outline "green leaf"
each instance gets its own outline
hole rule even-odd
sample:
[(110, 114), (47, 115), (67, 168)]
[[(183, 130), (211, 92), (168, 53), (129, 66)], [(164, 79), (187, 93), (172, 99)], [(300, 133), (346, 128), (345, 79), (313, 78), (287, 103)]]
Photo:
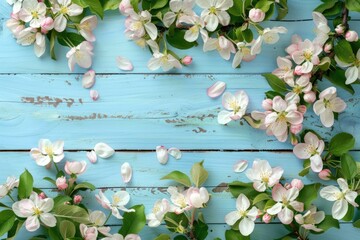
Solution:
[(310, 209), (311, 205), (314, 200), (316, 200), (319, 189), (321, 185), (320, 183), (313, 183), (315, 184), (305, 185), (303, 188), (300, 192), (298, 197), (297, 200), (304, 203), (304, 210), (306, 210)]
[(74, 187), (74, 191), (79, 190), (85, 190), (89, 189), (89, 190), (93, 191), (97, 188), (92, 184), (87, 182), (83, 182), (78, 184)]
[(351, 63), (355, 62), (356, 58), (349, 42), (345, 40), (341, 40), (334, 46), (334, 50), (336, 55), (339, 59), (341, 61), (345, 63)]
[(205, 161), (200, 161), (202, 162), (195, 163), (192, 167), (190, 173), (191, 179), (194, 184), (198, 187), (202, 186), (206, 181), (208, 177), (208, 172), (203, 166), (203, 162)]
[(121, 1), (122, 0), (105, 0), (104, 5), (103, 3), (103, 7), (104, 11), (111, 10), (117, 10)]
[(231, 193), (234, 197), (237, 197), (242, 193), (248, 197), (249, 198), (254, 198), (258, 193), (255, 189), (254, 191), (253, 184), (251, 183), (244, 183), (239, 181), (235, 181), (231, 183), (229, 183), (229, 189)]
[(188, 240), (188, 238), (186, 236), (182, 235), (176, 235), (178, 236), (174, 237), (174, 240)]
[(161, 234), (154, 239), (155, 240), (171, 240), (171, 237), (167, 234)]
[(354, 206), (353, 206), (349, 204), (348, 205), (348, 210), (346, 214), (342, 219), (344, 221), (352, 221), (352, 220), (354, 216), (355, 210)]
[(339, 221), (335, 219), (330, 215), (326, 215), (324, 219), (321, 223), (316, 226), (324, 231), (326, 231), (331, 228), (338, 228), (338, 229), (340, 228)]
[(268, 11), (269, 11), (270, 8), (273, 3), (274, 5), (274, 1), (264, 0), (260, 0), (260, 2), (259, 0), (255, 6), (255, 8), (261, 9), (262, 11), (266, 13)]
[[(59, 44), (63, 45), (64, 46), (71, 47), (75, 47), (77, 46), (85, 40), (81, 35), (73, 32), (63, 32), (58, 34), (58, 40)], [(68, 45), (71, 44), (70, 46)]]
[(270, 86), (273, 90), (277, 92), (282, 93), (287, 91), (286, 84), (285, 82), (276, 76), (270, 73), (266, 73), (261, 75), (264, 77), (265, 77)]
[(20, 176), (19, 182), (18, 193), (19, 199), (21, 199), (28, 198), (31, 194), (33, 190), (33, 178), (29, 171), (27, 170), (25, 170)]
[(181, 229), (185, 229), (188, 227), (189, 221), (187, 217), (184, 213), (178, 214), (170, 212), (168, 212), (165, 216), (164, 220), (167, 227), (169, 231), (174, 232), (180, 232), (178, 231), (181, 227)]
[(205, 240), (208, 234), (208, 225), (205, 223), (201, 221), (195, 221), (194, 224), (194, 234), (197, 240)]
[(25, 221), (19, 220), (15, 220), (15, 221), (12, 228), (9, 230), (7, 236), (7, 240), (12, 240), (14, 239), (21, 228), (24, 222)]
[(64, 240), (65, 239), (66, 239), (74, 237), (76, 233), (76, 229), (74, 223), (71, 222), (67, 220), (62, 220), (60, 223), (59, 227), (60, 233)]
[(58, 231), (56, 227), (52, 227), (54, 228), (48, 228), (48, 234), (51, 240), (63, 240), (63, 239)]
[(284, 95), (280, 93), (273, 91), (269, 91), (265, 92), (266, 99), (267, 98), (272, 99), (277, 96), (279, 96), (283, 98), (284, 98)]
[(104, 15), (104, 10), (102, 6), (100, 1), (98, 0), (72, 0), (72, 2), (77, 4), (84, 8), (89, 7), (90, 11), (98, 16), (102, 19), (103, 19)]
[(329, 0), (325, 2), (320, 5), (316, 8), (315, 7), (314, 11), (322, 13), (326, 10), (331, 9), (337, 2), (337, 0)]
[(319, 64), (320, 69), (324, 71), (327, 71), (329, 68), (331, 64), (331, 59), (329, 57), (326, 57), (322, 58)]
[(304, 169), (300, 172), (299, 171), (299, 176), (302, 176), (303, 177), (307, 175), (308, 173), (309, 175), (310, 167), (310, 159), (306, 159), (303, 164)]
[(343, 177), (348, 180), (350, 180), (354, 178), (356, 176), (357, 172), (357, 165), (355, 161), (351, 155), (347, 153), (346, 153), (341, 156), (341, 172), (343, 173)]
[(353, 226), (357, 228), (360, 228), (360, 219), (357, 220), (353, 222)]
[(54, 209), (58, 207), (59, 206), (66, 205), (63, 203), (68, 202), (69, 202), (73, 199), (71, 197), (63, 195), (59, 195), (57, 196), (53, 199), (54, 201)]
[(262, 201), (269, 200), (270, 198), (270, 196), (266, 193), (261, 193), (259, 194), (255, 197), (253, 201), (253, 205), (254, 205)]
[(38, 235), (36, 236), (35, 236), (29, 239), (30, 240), (46, 240), (49, 238), (45, 235)]
[(70, 219), (75, 222), (82, 223), (86, 224), (89, 223), (89, 215), (87, 211), (85, 209), (78, 206), (73, 205), (69, 205), (65, 204), (66, 205), (57, 205), (54, 209), (55, 216), (62, 218), (66, 218)]
[(244, 14), (246, 10), (251, 4), (251, 0), (234, 0), (233, 3), (233, 5), (228, 11), (231, 15), (239, 17), (244, 15)]
[(243, 236), (239, 231), (231, 230), (226, 230), (225, 235), (225, 239), (228, 240), (250, 240), (250, 236)]
[(0, 212), (0, 236), (2, 236), (8, 232), (13, 226), (15, 222), (16, 217), (13, 211), (11, 210), (4, 210)]
[(179, 183), (184, 185), (185, 186), (189, 187), (191, 186), (191, 182), (189, 177), (184, 173), (179, 171), (174, 171), (161, 178), (161, 180), (173, 180)]
[(159, 9), (165, 7), (169, 1), (170, 0), (143, 0), (142, 2), (142, 6), (144, 10), (148, 10), (150, 11), (154, 9)]
[(343, 132), (338, 134), (331, 139), (329, 145), (329, 152), (334, 155), (339, 157), (344, 154), (353, 149), (355, 145), (355, 139), (351, 134)]
[(329, 81), (337, 86), (342, 88), (352, 94), (356, 93), (355, 92), (352, 86), (350, 85), (345, 84), (346, 79), (345, 74), (345, 70), (336, 67), (335, 71), (328, 71), (327, 74), (324, 75)]
[(282, 20), (288, 13), (288, 11), (287, 0), (281, 0), (278, 2), (276, 2), (276, 5), (278, 14), (276, 20)]
[(121, 235), (125, 236), (129, 234), (138, 234), (144, 227), (146, 223), (145, 210), (145, 209), (144, 205), (137, 205), (130, 208), (135, 210), (135, 212), (125, 212), (123, 216), (123, 225), (119, 231)]
[(189, 49), (195, 46), (197, 46), (197, 42), (189, 42), (184, 39), (185, 33), (186, 31), (181, 29), (177, 29), (177, 28), (171, 33), (169, 32), (166, 36), (166, 38), (169, 44), (175, 48), (185, 50), (185, 49)]
[(251, 29), (245, 29), (242, 33), (243, 36), (245, 41), (249, 43), (252, 42), (253, 38), (253, 33)]
[(56, 32), (55, 30), (52, 30), (50, 36), (50, 55), (53, 60), (56, 60), (55, 48)]
[(345, 4), (347, 8), (351, 11), (353, 11), (360, 12), (360, 0), (345, 0)]

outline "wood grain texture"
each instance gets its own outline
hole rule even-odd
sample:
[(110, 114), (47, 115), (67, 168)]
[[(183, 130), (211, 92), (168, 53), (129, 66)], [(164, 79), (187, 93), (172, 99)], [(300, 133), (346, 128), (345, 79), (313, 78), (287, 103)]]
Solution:
[[(292, 149), (290, 144), (277, 142), (274, 137), (267, 137), (264, 131), (253, 129), (241, 120), (241, 127), (238, 122), (230, 123), (227, 127), (217, 124), (217, 113), (222, 108), (220, 99), (212, 100), (206, 94), (206, 88), (218, 80), (227, 82), (227, 91), (235, 92), (240, 89), (244, 89), (250, 97), (249, 112), (256, 109), (261, 109), (261, 103), (264, 98), (264, 94), (269, 88), (264, 78), (258, 75), (148, 75), (129, 74), (125, 75), (98, 75), (95, 87), (100, 93), (100, 99), (94, 103), (89, 96), (88, 90), (83, 89), (79, 81), (81, 77), (77, 75), (0, 75), (0, 80), (2, 91), (0, 98), (0, 129), (0, 149), (29, 149), (36, 145), (37, 139), (44, 138), (56, 139), (61, 138), (66, 141), (66, 149), (90, 149), (99, 141), (105, 141), (116, 149), (145, 149), (152, 150), (158, 145), (176, 146), (182, 149), (225, 149), (232, 150), (255, 149)], [(360, 135), (360, 128), (359, 97), (339, 90), (339, 95), (347, 101), (348, 107), (346, 111), (339, 116), (341, 121), (336, 123), (332, 129), (325, 129), (319, 122), (319, 118), (313, 114), (311, 108), (305, 123), (305, 127), (319, 131), (326, 139), (340, 131), (346, 131), (356, 135)], [(359, 141), (355, 148), (360, 149)]]

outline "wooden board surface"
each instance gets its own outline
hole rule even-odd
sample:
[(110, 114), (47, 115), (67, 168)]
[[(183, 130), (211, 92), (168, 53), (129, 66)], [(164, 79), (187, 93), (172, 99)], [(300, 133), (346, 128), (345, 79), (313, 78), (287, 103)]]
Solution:
[[(147, 213), (158, 198), (166, 197), (165, 188), (173, 182), (159, 180), (162, 176), (175, 169), (188, 172), (194, 162), (203, 160), (211, 176), (205, 185), (213, 197), (204, 215), (210, 224), (209, 240), (218, 237), (223, 238), (223, 232), (228, 228), (224, 223), (224, 216), (235, 208), (235, 201), (221, 184), (235, 180), (247, 181), (246, 175), (232, 172), (232, 166), (237, 160), (246, 159), (251, 163), (255, 158), (266, 159), (274, 166), (282, 166), (285, 170), (285, 179), (297, 178), (303, 163), (291, 153), (292, 146), (288, 143), (280, 143), (262, 131), (252, 129), (243, 122), (232, 123), (227, 126), (219, 126), (216, 118), (221, 106), (221, 99), (212, 100), (206, 96), (206, 88), (218, 80), (226, 82), (228, 91), (244, 90), (251, 96), (249, 110), (260, 109), (264, 94), (269, 88), (261, 73), (272, 71), (276, 66), (275, 57), (284, 54), (284, 47), (289, 45), (292, 34), (296, 33), (305, 38), (313, 38), (313, 24), (310, 12), (321, 2), (316, 0), (289, 0), (289, 15), (282, 21), (272, 21), (266, 24), (270, 27), (280, 25), (287, 27), (288, 31), (276, 45), (264, 46), (262, 54), (253, 62), (244, 64), (241, 69), (231, 69), (231, 63), (221, 59), (216, 52), (203, 54), (201, 46), (187, 51), (182, 51), (180, 55), (191, 53), (195, 61), (193, 65), (171, 73), (151, 72), (145, 66), (151, 55), (125, 38), (123, 22), (124, 18), (115, 11), (106, 15), (96, 30), (97, 39), (93, 69), (98, 73), (95, 88), (100, 94), (100, 100), (94, 103), (89, 96), (89, 92), (81, 87), (81, 73), (85, 70), (76, 68), (74, 73), (69, 72), (65, 55), (67, 48), (57, 48), (58, 61), (53, 61), (47, 56), (38, 59), (34, 56), (32, 47), (18, 46), (5, 25), (11, 9), (4, 0), (0, 4), (0, 165), (0, 182), (4, 181), (7, 175), (18, 175), (26, 168), (35, 174), (36, 186), (46, 188), (50, 195), (55, 193), (49, 184), (41, 179), (53, 170), (39, 169), (28, 155), (28, 150), (37, 145), (39, 138), (65, 139), (66, 160), (86, 160), (85, 152), (101, 141), (108, 143), (117, 150), (116, 155), (107, 160), (101, 160), (95, 165), (89, 164), (88, 169), (81, 179), (95, 183), (97, 188), (110, 192), (125, 187), (132, 195), (131, 205), (145, 203)], [(339, 95), (347, 101), (348, 109), (339, 116), (341, 123), (336, 123), (332, 129), (323, 128), (310, 108), (305, 126), (320, 132), (327, 140), (337, 132), (346, 131), (357, 137), (356, 149), (352, 153), (355, 158), (360, 159), (360, 97), (339, 90)], [(347, 223), (341, 223), (341, 230), (332, 229), (325, 234), (312, 237), (319, 240), (358, 239), (360, 231)], [(183, 149), (183, 158), (177, 161), (172, 158), (166, 166), (158, 164), (154, 150), (158, 144)], [(252, 239), (274, 239), (287, 233), (285, 228), (277, 223), (267, 225), (258, 223)], [(134, 169), (134, 178), (130, 184), (124, 186), (120, 177), (120, 166), (125, 161), (130, 162)], [(115, 59), (119, 55), (129, 57), (136, 67), (132, 73), (125, 73), (117, 69)], [(141, 234), (145, 240), (153, 238), (165, 228), (155, 229), (146, 228)], [(354, 14), (352, 25), (356, 31), (360, 31), (359, 14)], [(85, 200), (94, 210), (100, 207), (88, 195)], [(321, 207), (330, 214), (331, 205), (320, 200)], [(303, 179), (307, 184), (317, 180), (315, 174)], [(23, 230), (18, 239), (28, 239), (30, 235)], [(112, 219), (111, 224), (116, 227), (120, 224)], [(328, 83), (322, 83), (321, 87), (326, 88)], [(360, 87), (356, 86), (357, 94)]]

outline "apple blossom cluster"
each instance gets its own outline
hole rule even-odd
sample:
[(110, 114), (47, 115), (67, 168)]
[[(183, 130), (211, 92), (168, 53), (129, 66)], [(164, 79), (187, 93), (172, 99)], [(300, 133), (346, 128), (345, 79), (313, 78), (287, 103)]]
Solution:
[[(261, 51), (263, 43), (274, 44), (279, 40), (279, 35), (287, 32), (286, 28), (282, 27), (264, 28), (261, 23), (271, 18), (276, 7), (278, 11), (278, 19), (285, 17), (287, 13), (287, 1), (258, 0), (248, 1), (218, 0), (160, 0), (153, 3), (145, 0), (122, 0), (119, 6), (120, 13), (126, 16), (125, 25), (125, 35), (142, 48), (148, 47), (153, 55), (148, 64), (149, 70), (156, 70), (161, 68), (164, 72), (174, 68), (179, 69), (192, 63), (192, 59), (189, 55), (181, 58), (169, 48), (184, 49), (195, 47), (202, 41), (204, 52), (217, 50), (222, 58), (226, 60), (232, 59), (232, 68), (240, 67), (241, 61), (252, 61)], [(255, 41), (254, 37), (254, 31), (258, 35)], [(128, 65), (124, 58), (123, 66)]]
[[(30, 156), (35, 160), (36, 164), (49, 170), (55, 165), (55, 178), (45, 177), (44, 179), (57, 189), (52, 192), (34, 187), (34, 179), (30, 172), (25, 170), (18, 179), (12, 176), (7, 178), (6, 182), (0, 185), (0, 200), (5, 199), (4, 203), (0, 203), (0, 219), (2, 224), (5, 216), (7, 223), (1, 226), (1, 235), (6, 234), (8, 238), (15, 238), (20, 229), (24, 226), (27, 231), (31, 233), (41, 229), (52, 239), (85, 239), (94, 240), (98, 239), (107, 240), (142, 240), (137, 233), (146, 225), (144, 206), (139, 204), (130, 208), (125, 207), (130, 201), (130, 194), (124, 190), (115, 192), (111, 202), (102, 190), (94, 197), (104, 209), (108, 210), (108, 215), (98, 210), (93, 211), (85, 206), (82, 200), (90, 195), (86, 192), (96, 190), (95, 186), (89, 182), (79, 181), (79, 176), (85, 173), (88, 167), (86, 161), (66, 161), (64, 165), (62, 161), (66, 158), (64, 152), (64, 141), (51, 142), (47, 139), (40, 139), (38, 148), (31, 149)], [(93, 150), (102, 158), (110, 157), (114, 151), (111, 147), (104, 143), (98, 143)], [(116, 233), (108, 226), (111, 215), (122, 220), (123, 227)], [(122, 166), (121, 173), (125, 172), (126, 177), (130, 180), (128, 170), (131, 166), (127, 163)], [(43, 235), (38, 235), (36, 239), (48, 239)], [(132, 221), (136, 221), (135, 226)]]
[(318, 209), (313, 203), (317, 197), (320, 187), (320, 183), (305, 185), (301, 179), (294, 179), (289, 183), (282, 183), (282, 179), (284, 171), (281, 167), (272, 168), (267, 160), (255, 159), (251, 168), (244, 173), (251, 182), (247, 183), (236, 181), (229, 183), (229, 189), (233, 196), (236, 197), (236, 210), (229, 213), (225, 216), (225, 222), (232, 227), (226, 231), (226, 236), (233, 236), (233, 238), (240, 239), (251, 235), (255, 228), (255, 221), (261, 221), (267, 224), (279, 220), (282, 224), (286, 225), (290, 233), (285, 236), (292, 236), (292, 239), (300, 239), (304, 240), (308, 239), (310, 233), (322, 233), (333, 227), (339, 227), (339, 223), (337, 219), (341, 219), (344, 215), (339, 218), (336, 216), (342, 207), (341, 214), (343, 214), (343, 210), (347, 210), (348, 203), (356, 205), (354, 201), (357, 195), (349, 189), (345, 181), (341, 183), (343, 194), (341, 198), (335, 198), (335, 195), (340, 196), (341, 191), (337, 188), (333, 186), (324, 187), (320, 192), (320, 196), (333, 201), (337, 201), (336, 205), (344, 204), (340, 207), (334, 207), (332, 213), (335, 220), (329, 215), (325, 215), (325, 212)]
[[(207, 205), (210, 199), (210, 195), (208, 191), (205, 187), (201, 187), (208, 177), (208, 173), (203, 166), (203, 162), (199, 162), (194, 164), (190, 172), (190, 177), (184, 173), (179, 171), (174, 171), (163, 177), (162, 179), (172, 180), (181, 184), (183, 186), (179, 187), (171, 186), (167, 188), (167, 191), (170, 195), (170, 201), (165, 198), (156, 201), (151, 212), (146, 215), (149, 227), (159, 227), (164, 221), (168, 230), (172, 232), (178, 233), (191, 239), (206, 239), (208, 232), (208, 227), (206, 224), (202, 214), (199, 210), (207, 207)], [(170, 239), (170, 235), (162, 234), (166, 236)]]
[(10, 18), (6, 23), (6, 25), (13, 35), (19, 45), (26, 46), (34, 45), (35, 56), (39, 57), (43, 56), (48, 45), (51, 57), (55, 60), (55, 42), (57, 38), (59, 44), (70, 48), (66, 55), (68, 62), (69, 69), (73, 71), (76, 64), (83, 68), (88, 68), (92, 66), (93, 47), (93, 43), (96, 39), (93, 32), (98, 23), (97, 16), (93, 15), (88, 15), (84, 9), (89, 7), (91, 12), (101, 17), (104, 12), (99, 0), (51, 0), (47, 1), (35, 0), (6, 0), (13, 8)]

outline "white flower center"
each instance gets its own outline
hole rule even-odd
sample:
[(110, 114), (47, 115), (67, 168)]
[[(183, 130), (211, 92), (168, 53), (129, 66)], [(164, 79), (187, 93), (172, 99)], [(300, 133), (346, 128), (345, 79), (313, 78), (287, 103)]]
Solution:
[(234, 114), (237, 114), (241, 109), (241, 108), (238, 103), (237, 101), (232, 101), (230, 104), (230, 108), (232, 108), (234, 112)]
[(32, 209), (34, 213), (34, 215), (39, 216), (43, 213), (39, 208), (35, 207), (32, 208)]
[(311, 61), (313, 54), (311, 50), (305, 50), (303, 54), (303, 55), (305, 59), (305, 60), (310, 61)]
[(118, 204), (121, 200), (122, 199), (118, 196), (115, 196), (113, 197), (114, 205), (118, 205)]

